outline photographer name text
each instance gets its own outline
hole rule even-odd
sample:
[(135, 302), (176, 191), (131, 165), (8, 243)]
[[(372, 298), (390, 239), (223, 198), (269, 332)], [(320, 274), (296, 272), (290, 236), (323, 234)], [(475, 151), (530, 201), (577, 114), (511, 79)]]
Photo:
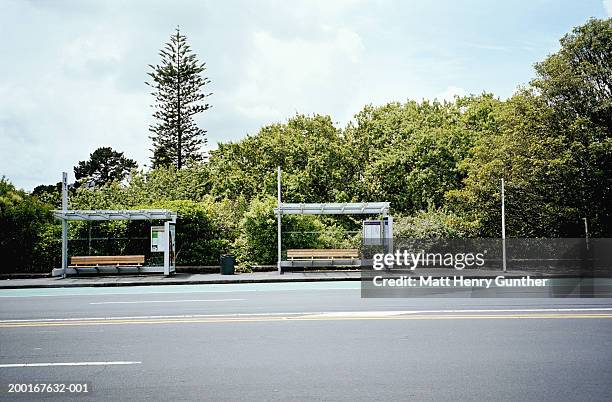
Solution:
[(499, 287), (545, 287), (549, 285), (549, 279), (532, 278), (528, 276), (516, 278), (507, 278), (501, 275), (494, 278), (472, 278), (461, 276), (447, 276), (443, 277), (425, 276), (414, 277), (410, 276), (402, 276), (391, 278), (380, 276), (374, 276), (371, 281), (375, 287), (433, 287), (437, 288), (452, 287), (480, 287), (484, 288)]

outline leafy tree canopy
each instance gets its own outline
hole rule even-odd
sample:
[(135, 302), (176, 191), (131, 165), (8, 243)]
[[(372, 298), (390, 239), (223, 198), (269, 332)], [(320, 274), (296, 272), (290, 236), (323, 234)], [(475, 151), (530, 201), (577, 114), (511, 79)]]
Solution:
[(549, 56), (542, 62), (535, 65), (537, 77), (532, 81), (532, 85), (539, 90), (546, 101), (567, 118), (572, 119), (582, 117), (596, 125), (604, 128), (609, 138), (612, 128), (612, 18), (603, 20), (591, 19), (585, 24), (575, 28), (560, 40), (561, 48), (558, 52)]
[(133, 160), (125, 157), (123, 152), (118, 152), (109, 147), (100, 147), (91, 154), (89, 160), (78, 162), (78, 165), (74, 167), (74, 172), (77, 182), (85, 184), (89, 186), (100, 186), (115, 181), (121, 181), (133, 170), (137, 168), (137, 163)]

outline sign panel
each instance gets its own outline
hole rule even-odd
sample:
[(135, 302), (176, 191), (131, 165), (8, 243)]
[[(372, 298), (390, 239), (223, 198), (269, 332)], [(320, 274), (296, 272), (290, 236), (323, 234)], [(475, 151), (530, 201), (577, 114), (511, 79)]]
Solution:
[(162, 252), (166, 250), (165, 245), (165, 226), (151, 226), (151, 252)]
[(383, 228), (381, 220), (364, 220), (363, 223), (363, 245), (382, 245), (382, 230)]

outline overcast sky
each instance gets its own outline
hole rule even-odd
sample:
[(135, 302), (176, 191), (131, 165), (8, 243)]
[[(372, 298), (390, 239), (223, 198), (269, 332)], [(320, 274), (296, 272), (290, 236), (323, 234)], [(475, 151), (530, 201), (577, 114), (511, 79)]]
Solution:
[(425, 98), (451, 98), (455, 94), (492, 92), (504, 99), (533, 76), (533, 64), (559, 48), (558, 39), (576, 25), (582, 24), (590, 17), (603, 18), (612, 15), (612, 0), (433, 1), (360, 1), (356, 0), (288, 1), (24, 1), (0, 0), (0, 173), (21, 188), (30, 190), (36, 185), (53, 183), (99, 146), (111, 146), (146, 166), (150, 155), (151, 96), (145, 83), (149, 64), (158, 63), (158, 52), (178, 24), (200, 60), (207, 62), (212, 108), (197, 121), (208, 131), (209, 147), (256, 133), (260, 126), (285, 120), (297, 112), (329, 114), (341, 128), (365, 105)]

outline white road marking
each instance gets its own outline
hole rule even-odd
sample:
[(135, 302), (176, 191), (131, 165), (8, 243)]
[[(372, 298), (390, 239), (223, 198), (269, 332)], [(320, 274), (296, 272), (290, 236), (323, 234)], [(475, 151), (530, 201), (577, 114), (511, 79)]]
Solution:
[(464, 313), (494, 313), (517, 312), (525, 312), (529, 313), (544, 312), (570, 312), (593, 311), (612, 311), (612, 308), (544, 308), (540, 309), (464, 309), (442, 310), (424, 310), (402, 311), (370, 311), (338, 312), (312, 313), (307, 316), (312, 318), (325, 317), (362, 317), (366, 318), (371, 317), (386, 317), (404, 315), (427, 314), (441, 314)]
[[(97, 296), (131, 295), (152, 295), (157, 294), (164, 295), (182, 293), (231, 293), (254, 292), (264, 293), (265, 292), (290, 292), (313, 291), (338, 290), (346, 290), (355, 291), (361, 289), (358, 287), (353, 288), (330, 288), (310, 289), (306, 288), (302, 289), (267, 289), (263, 290), (259, 289), (249, 289), (227, 290), (216, 289), (210, 290), (201, 290), (182, 292), (140, 292), (132, 293), (122, 292), (100, 293), (64, 293), (41, 295), (8, 295), (0, 294), (0, 298), (19, 299), (34, 297), (52, 297)], [(0, 286), (0, 292), (12, 291), (16, 289), (2, 289)], [(51, 289), (71, 289), (69, 288), (48, 288)], [(176, 285), (179, 286), (192, 286), (190, 285)], [(173, 286), (171, 285), (161, 285), (164, 286)]]
[(593, 311), (612, 311), (612, 307), (581, 307), (577, 308), (546, 308), (524, 309), (457, 309), (435, 310), (404, 311), (402, 314), (437, 313), (474, 313), (519, 312), (570, 312)]
[(247, 299), (186, 299), (184, 300), (154, 300), (132, 301), (118, 301), (96, 302), (91, 302), (88, 304), (93, 305), (120, 304), (135, 304), (158, 303), (171, 303), (194, 302), (213, 302), (236, 301), (243, 301)]
[(64, 318), (51, 318), (47, 319), (43, 318), (33, 319), (24, 319), (0, 320), (0, 324), (5, 323), (34, 322), (43, 322), (86, 321), (91, 320), (95, 321), (102, 320), (134, 320), (141, 319), (145, 320), (154, 319), (178, 319), (201, 318), (234, 317), (247, 317), (289, 315), (301, 315), (314, 314), (307, 312), (299, 312), (287, 313), (282, 312), (278, 313), (241, 313), (219, 314), (205, 314), (183, 315), (164, 315), (142, 316), (126, 316), (104, 317)]
[(129, 365), (140, 364), (143, 362), (137, 361), (109, 361), (107, 362), (68, 362), (46, 363), (27, 363), (5, 364), (0, 364), (0, 368), (8, 368), (31, 367), (43, 367), (66, 366), (98, 366), (121, 365)]
[[(216, 293), (230, 293), (253, 292), (261, 292), (253, 289), (248, 289), (246, 290), (213, 290), (199, 291), (177, 292), (157, 292), (135, 293), (118, 292), (116, 293), (98, 293), (84, 294), (76, 293), (54, 294), (14, 295), (4, 295), (0, 294), (0, 298), (27, 298), (50, 297), (99, 297), (104, 296), (127, 295), (129, 296), (134, 295), (155, 295), (159, 294), (164, 295), (172, 295), (181, 293), (184, 294)], [(8, 289), (4, 290), (0, 288), (0, 292), (14, 289)], [(66, 289), (64, 288), (52, 288), (55, 289)], [(179, 286), (185, 286), (184, 284)]]
[(325, 317), (381, 317), (403, 315), (407, 313), (404, 311), (354, 311), (352, 312), (335, 312), (317, 313), (313, 313), (307, 314), (308, 318)]
[(226, 317), (238, 317), (283, 316), (319, 316), (323, 315), (336, 316), (367, 316), (400, 315), (448, 313), (492, 313), (515, 312), (533, 313), (544, 312), (577, 312), (600, 311), (612, 311), (612, 307), (586, 307), (582, 308), (550, 308), (528, 309), (464, 309), (442, 310), (408, 310), (386, 311), (312, 312), (281, 312), (257, 313), (204, 314), (184, 315), (163, 315), (141, 316), (126, 316), (67, 318), (52, 318), (20, 319), (0, 320), (0, 324), (5, 323), (36, 322), (61, 322), (80, 321), (119, 320), (184, 319), (213, 318)]

